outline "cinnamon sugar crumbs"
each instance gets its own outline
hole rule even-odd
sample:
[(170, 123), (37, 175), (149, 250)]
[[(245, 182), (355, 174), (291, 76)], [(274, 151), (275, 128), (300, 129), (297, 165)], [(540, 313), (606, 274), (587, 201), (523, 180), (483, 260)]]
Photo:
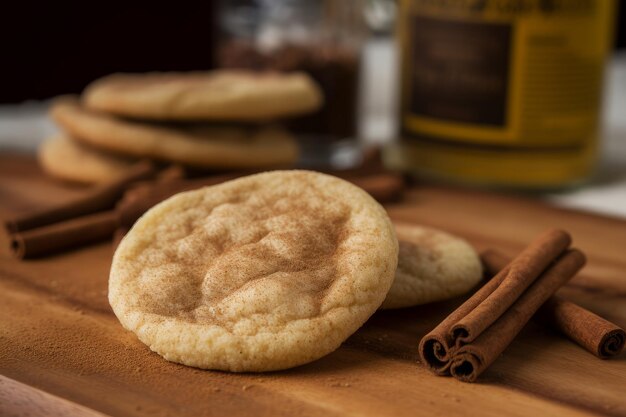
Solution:
[[(0, 282), (7, 301), (0, 306), (0, 316), (14, 318), (3, 323), (0, 333), (0, 361), (5, 375), (29, 381), (36, 387), (112, 415), (163, 416), (191, 415), (200, 416), (207, 414), (207, 404), (218, 400), (222, 412), (242, 413), (242, 401), (237, 398), (253, 388), (257, 391), (260, 387), (246, 382), (252, 377), (200, 370), (168, 362), (151, 352), (130, 333), (123, 331), (112, 314), (101, 314), (90, 310), (80, 315), (72, 304), (55, 302), (50, 298), (26, 288), (9, 287), (5, 282)], [(272, 410), (271, 400), (259, 400), (259, 410)], [(180, 404), (186, 404), (182, 414)]]

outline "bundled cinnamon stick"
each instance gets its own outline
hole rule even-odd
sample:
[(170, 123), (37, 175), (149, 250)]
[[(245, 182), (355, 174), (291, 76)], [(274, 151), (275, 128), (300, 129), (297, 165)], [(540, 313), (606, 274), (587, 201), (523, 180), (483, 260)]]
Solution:
[(105, 211), (98, 213), (92, 214), (38, 228), (32, 229), (11, 235), (11, 250), (13, 255), (18, 258), (29, 258), (52, 254), (77, 247), (108, 239), (118, 227), (118, 219), (115, 211)]
[(44, 226), (85, 215), (112, 208), (121, 197), (130, 183), (151, 178), (156, 174), (156, 167), (149, 161), (140, 161), (128, 173), (107, 184), (98, 186), (89, 191), (85, 195), (66, 203), (56, 206), (9, 219), (5, 221), (5, 228), (10, 233), (16, 233)]
[(42, 256), (89, 244), (110, 238), (118, 223), (117, 215), (112, 209), (117, 201), (121, 198), (127, 187), (134, 182), (153, 178), (157, 172), (154, 164), (148, 161), (139, 161), (129, 172), (107, 184), (101, 185), (87, 191), (85, 195), (66, 203), (35, 212), (5, 220), (4, 225), (8, 233), (10, 245), (9, 250), (12, 255), (21, 259)]
[(585, 256), (577, 249), (567, 250), (572, 240), (567, 233), (559, 230), (550, 230), (536, 239), (506, 267), (421, 340), (419, 347), (420, 358), (427, 368), (439, 375), (451, 375), (462, 381), (472, 382), (501, 354), (537, 310), (555, 291), (572, 277), (585, 263)]
[[(544, 322), (548, 324), (599, 358), (606, 359), (619, 354), (622, 350), (626, 341), (626, 332), (618, 326), (579, 306), (558, 296), (552, 296), (539, 310), (537, 316)], [(494, 250), (487, 250), (480, 255), (487, 273), (494, 275), (504, 268), (509, 262), (506, 256)]]
[(389, 174), (374, 174), (356, 177), (346, 177), (338, 176), (367, 191), (371, 196), (381, 203), (387, 203), (399, 200), (402, 196), (405, 186), (405, 180), (401, 175), (388, 173)]

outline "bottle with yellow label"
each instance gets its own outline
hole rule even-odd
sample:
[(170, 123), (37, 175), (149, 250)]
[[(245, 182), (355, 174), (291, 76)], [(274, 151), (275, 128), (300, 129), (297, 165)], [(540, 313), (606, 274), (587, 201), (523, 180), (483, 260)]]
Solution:
[(399, 34), (401, 50), (401, 74), (400, 141), (388, 148), (385, 157), (388, 164), (424, 176), (464, 183), (528, 189), (549, 189), (578, 184), (588, 177), (596, 159), (602, 84), (605, 62), (612, 39), (615, 3), (611, 0), (400, 0)]

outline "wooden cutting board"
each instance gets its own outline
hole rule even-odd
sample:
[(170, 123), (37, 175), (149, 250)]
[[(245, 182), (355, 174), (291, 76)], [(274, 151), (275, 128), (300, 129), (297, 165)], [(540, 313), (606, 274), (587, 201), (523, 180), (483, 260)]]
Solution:
[[(236, 374), (200, 370), (166, 362), (120, 326), (107, 303), (107, 277), (112, 251), (108, 242), (45, 259), (18, 262), (3, 256), (0, 260), (0, 415), (97, 416), (205, 416), (272, 415), (341, 416), (478, 415), (491, 416), (588, 415), (597, 414), (626, 416), (626, 355), (607, 361), (597, 359), (578, 346), (532, 322), (476, 384), (461, 383), (453, 379), (431, 375), (420, 366), (416, 349), (419, 339), (454, 308), (460, 300), (395, 311), (377, 313), (337, 351), (313, 363), (287, 371), (262, 374)], [(465, 237), (479, 249), (494, 247), (512, 255), (543, 229), (555, 226), (571, 231), (576, 245), (588, 253), (589, 265), (560, 293), (626, 328), (626, 221), (549, 207), (541, 202), (499, 195), (424, 185), (411, 189), (403, 202), (387, 206), (393, 220), (431, 225)], [(83, 190), (60, 185), (44, 177), (30, 157), (0, 156), (0, 215), (6, 215), (65, 200)]]

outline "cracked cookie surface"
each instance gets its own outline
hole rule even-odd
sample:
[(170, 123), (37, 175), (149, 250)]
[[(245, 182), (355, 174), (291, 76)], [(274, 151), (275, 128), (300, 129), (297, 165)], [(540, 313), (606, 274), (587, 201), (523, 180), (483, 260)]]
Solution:
[(120, 244), (114, 257), (109, 284), (109, 301), (123, 326), (132, 331), (153, 350), (169, 360), (197, 367), (235, 371), (265, 371), (288, 368), (312, 361), (334, 350), (366, 321), (381, 304), (392, 282), (398, 259), (398, 244), (390, 221), (384, 209), (362, 190), (338, 178), (306, 171), (276, 171), (247, 177), (219, 185), (177, 195), (154, 207), (139, 220)]

